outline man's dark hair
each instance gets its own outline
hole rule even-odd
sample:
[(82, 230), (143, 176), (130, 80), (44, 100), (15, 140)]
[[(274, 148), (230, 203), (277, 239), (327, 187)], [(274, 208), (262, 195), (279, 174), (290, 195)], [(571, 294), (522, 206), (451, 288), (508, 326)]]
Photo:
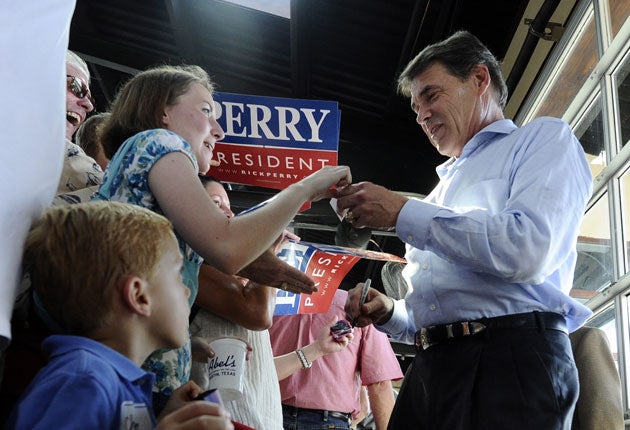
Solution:
[(426, 47), (415, 57), (410, 61), (398, 78), (398, 91), (405, 96), (411, 97), (411, 84), (414, 78), (435, 63), (439, 63), (445, 66), (450, 73), (463, 81), (468, 78), (474, 67), (480, 64), (487, 66), (497, 98), (497, 101), (503, 109), (507, 102), (508, 90), (498, 60), (478, 38), (466, 31), (458, 31), (446, 39)]

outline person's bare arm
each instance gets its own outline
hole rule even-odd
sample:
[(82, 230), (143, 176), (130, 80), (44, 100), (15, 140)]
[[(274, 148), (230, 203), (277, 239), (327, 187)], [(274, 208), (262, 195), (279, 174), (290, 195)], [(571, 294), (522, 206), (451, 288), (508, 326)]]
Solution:
[(269, 287), (256, 285), (244, 286), (239, 279), (232, 275), (228, 275), (209, 265), (203, 264), (200, 269), (199, 278), (199, 291), (195, 303), (204, 309), (250, 330), (265, 330), (271, 326), (275, 304), (276, 289)]
[[(353, 334), (348, 334), (338, 339), (334, 339), (330, 332), (330, 327), (336, 323), (338, 318), (335, 316), (325, 325), (321, 329), (316, 340), (312, 343), (301, 348), (307, 360), (311, 363), (320, 358), (326, 355), (340, 351), (346, 348), (353, 338)], [(284, 355), (274, 357), (274, 362), (279, 382), (297, 371), (303, 369), (301, 361), (294, 350)]]
[(387, 429), (388, 423), (394, 406), (395, 400), (393, 393), (392, 385), (390, 380), (382, 381), (367, 386), (369, 400), (377, 430), (383, 430)]
[[(184, 153), (174, 152), (161, 157), (150, 170), (148, 180), (150, 188), (166, 217), (170, 219), (177, 231), (188, 244), (211, 264), (226, 274), (236, 274), (272, 246), (304, 202), (333, 196), (337, 193), (329, 188), (335, 185), (345, 185), (351, 181), (349, 169), (344, 166), (328, 166), (280, 192), (266, 205), (244, 215), (228, 219), (212, 201), (199, 180), (190, 159)], [(301, 288), (310, 290), (310, 286), (302, 284)]]

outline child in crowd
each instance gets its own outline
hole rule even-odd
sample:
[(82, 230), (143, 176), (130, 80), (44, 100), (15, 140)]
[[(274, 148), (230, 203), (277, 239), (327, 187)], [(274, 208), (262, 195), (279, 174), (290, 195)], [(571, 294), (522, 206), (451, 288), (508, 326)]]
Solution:
[[(17, 429), (51, 428), (144, 429), (156, 427), (156, 419), (150, 406), (154, 375), (140, 369), (140, 364), (157, 348), (177, 348), (188, 340), (189, 289), (184, 286), (181, 275), (182, 259), (170, 222), (162, 216), (138, 206), (112, 202), (90, 202), (50, 208), (32, 227), (25, 244), (23, 266), (32, 281), (36, 299), (47, 312), (47, 319), (56, 325), (61, 334), (50, 336), (43, 344), (51, 353), (50, 363), (41, 370), (22, 397), (9, 420), (8, 428)], [(171, 398), (158, 428), (176, 428), (180, 426), (199, 424), (211, 429), (231, 429), (232, 425), (221, 408), (211, 403), (192, 401), (201, 391), (192, 381), (177, 390)]]
[(105, 155), (100, 140), (100, 128), (109, 115), (106, 111), (101, 113), (95, 114), (86, 119), (77, 130), (75, 136), (75, 140), (77, 145), (82, 148), (86, 155), (93, 158), (102, 169), (105, 170), (109, 160)]
[[(260, 283), (298, 292), (312, 293), (315, 289), (313, 280), (297, 269), (277, 270), (281, 260), (269, 258), (269, 249), (305, 202), (336, 196), (335, 185), (343, 186), (351, 182), (350, 169), (345, 166), (327, 166), (280, 192), (265, 206), (237, 218), (228, 219), (210, 198), (199, 181), (198, 174), (206, 174), (211, 167), (214, 145), (224, 137), (224, 132), (216, 120), (212, 84), (206, 72), (197, 66), (160, 66), (137, 74), (121, 88), (110, 108), (110, 116), (103, 125), (101, 139), (105, 154), (110, 159), (104, 179), (95, 199), (126, 202), (142, 206), (164, 215), (172, 221), (179, 240), (180, 250), (184, 258), (183, 282), (190, 290), (190, 305), (197, 295), (199, 266), (203, 260), (229, 275), (238, 274)], [(187, 380), (190, 373), (190, 342), (176, 353), (159, 351), (144, 367), (157, 374), (156, 389), (166, 396)], [(266, 270), (247, 271), (247, 267), (263, 254), (274, 264), (262, 265)]]

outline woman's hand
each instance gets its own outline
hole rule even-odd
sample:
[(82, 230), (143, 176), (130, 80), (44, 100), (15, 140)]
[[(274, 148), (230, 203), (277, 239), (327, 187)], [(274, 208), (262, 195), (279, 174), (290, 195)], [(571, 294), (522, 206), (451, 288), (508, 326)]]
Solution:
[(192, 359), (197, 362), (203, 363), (207, 363), (207, 359), (215, 357), (215, 353), (209, 345), (208, 340), (197, 336), (191, 336), (191, 349)]
[(326, 166), (315, 172), (298, 182), (297, 184), (306, 187), (307, 197), (308, 201), (317, 201), (326, 198), (337, 197), (337, 191), (332, 188), (334, 187), (340, 188), (352, 183), (352, 177), (349, 166)]
[(268, 250), (238, 273), (239, 275), (249, 279), (260, 285), (264, 285), (280, 289), (294, 293), (300, 293), (311, 294), (317, 290), (314, 281), (304, 273), (278, 258), (271, 250)]
[(322, 356), (338, 352), (346, 348), (352, 341), (354, 337), (353, 333), (348, 333), (337, 339), (332, 336), (330, 329), (338, 320), (338, 316), (334, 316), (328, 323), (321, 328), (316, 339), (312, 345), (316, 350), (320, 352)]

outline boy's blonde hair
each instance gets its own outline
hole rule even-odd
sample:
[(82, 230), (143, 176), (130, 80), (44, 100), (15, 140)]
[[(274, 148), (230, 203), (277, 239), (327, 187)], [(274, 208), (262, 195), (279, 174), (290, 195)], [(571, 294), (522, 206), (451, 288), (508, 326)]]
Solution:
[(127, 276), (136, 276), (150, 280), (157, 270), (168, 240), (176, 240), (170, 222), (165, 217), (141, 207), (123, 203), (102, 201), (52, 207), (33, 225), (26, 240), (23, 260), (24, 270), (30, 274), (31, 282), (39, 300), (49, 315), (65, 334), (87, 336), (108, 321), (109, 315), (119, 283)]

